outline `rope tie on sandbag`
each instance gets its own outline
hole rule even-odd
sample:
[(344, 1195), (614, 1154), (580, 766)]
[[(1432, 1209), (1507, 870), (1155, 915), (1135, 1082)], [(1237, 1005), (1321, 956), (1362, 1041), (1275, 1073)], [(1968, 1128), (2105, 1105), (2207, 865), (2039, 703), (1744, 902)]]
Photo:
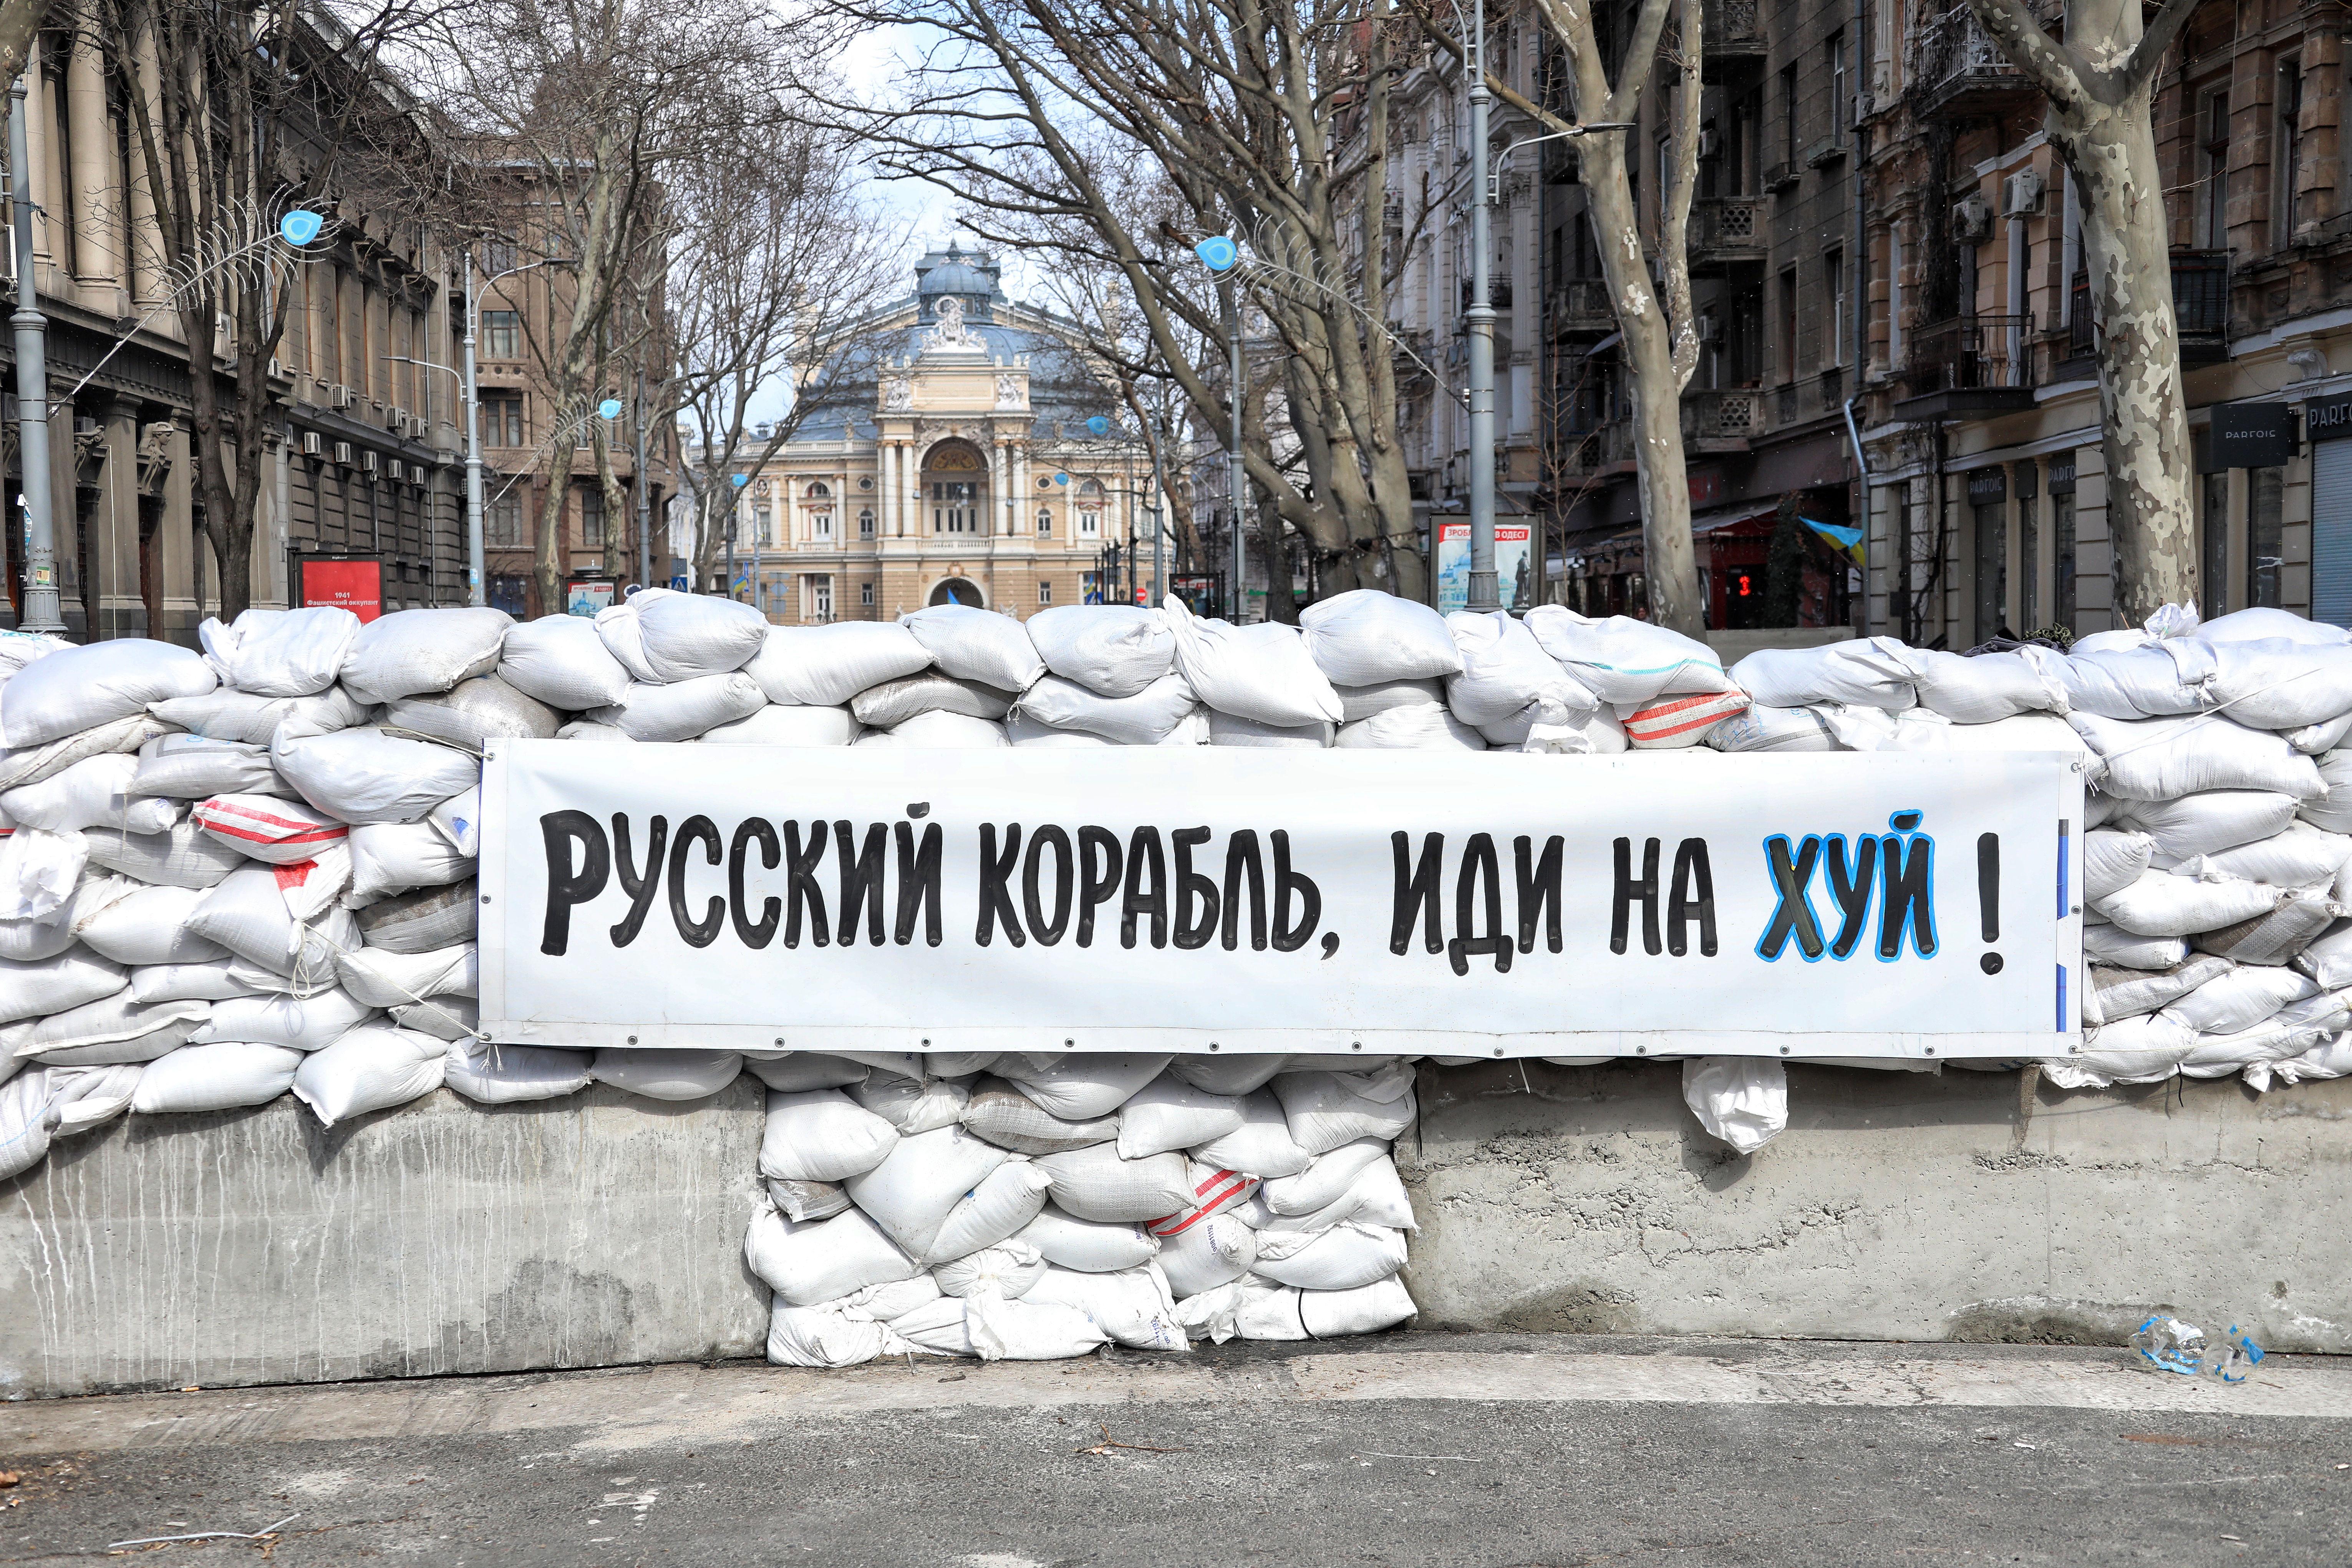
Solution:
[[(477, 1026), (467, 1026), (464, 1020), (433, 999), (417, 994), (397, 980), (388, 982), (415, 1004), (431, 1009), (459, 1029), (463, 1037), (495, 1047), (495, 1042)], [(359, 955), (307, 922), (298, 921), (298, 928), (308, 935), (316, 935), (320, 941), (343, 957), (357, 959)], [(302, 964), (298, 944), (297, 966), (299, 971)]]
[[(2190, 725), (2227, 717), (2225, 710), (2238, 703), (2263, 696), (2300, 680), (2310, 679), (2317, 672), (2307, 669), (2280, 680), (2240, 694), (2198, 713), (2179, 715), (2141, 715), (2130, 720), (2115, 720), (2109, 721), (2140, 723), (2177, 719), (2189, 721)], [(2096, 753), (2104, 763), (2169, 743), (2174, 737), (2167, 736), (2115, 752)], [(2262, 733), (2280, 733), (2274, 731), (2263, 731)]]

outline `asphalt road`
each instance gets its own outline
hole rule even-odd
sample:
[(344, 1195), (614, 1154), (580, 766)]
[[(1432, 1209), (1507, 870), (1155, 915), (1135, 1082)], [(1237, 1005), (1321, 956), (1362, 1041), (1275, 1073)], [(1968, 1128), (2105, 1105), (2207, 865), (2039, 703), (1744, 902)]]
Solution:
[(2118, 1352), (2033, 1347), (1835, 1345), (1488, 1335), (1400, 1334), (1314, 1345), (1243, 1346), (1030, 1365), (919, 1363), (824, 1374), (738, 1364), (13, 1404), (0, 1410), (0, 1440), (22, 1480), (0, 1493), (0, 1563), (49, 1563), (108, 1556), (110, 1542), (200, 1530), (257, 1531), (295, 1514), (272, 1538), (114, 1548), (142, 1561), (307, 1565), (384, 1561), (513, 1565), (839, 1563), (1008, 1568), (1063, 1564), (1392, 1563), (1418, 1565), (2345, 1563), (2352, 1538), (2352, 1364), (2273, 1356), (2251, 1384), (2232, 1391), (2136, 1373)]

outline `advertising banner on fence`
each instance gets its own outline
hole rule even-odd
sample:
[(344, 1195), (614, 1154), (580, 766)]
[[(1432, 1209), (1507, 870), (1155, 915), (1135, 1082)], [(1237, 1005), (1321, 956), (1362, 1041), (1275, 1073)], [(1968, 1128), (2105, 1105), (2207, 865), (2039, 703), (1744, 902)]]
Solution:
[(497, 744), (485, 769), (480, 957), (483, 1027), (504, 1042), (754, 1049), (1281, 1051), (1579, 1057), (1707, 1054), (2002, 1058), (2062, 1054), (2079, 1039), (2081, 775), (2063, 759), (2041, 755), (1635, 753), (1602, 758), (1444, 752), (1146, 748), (944, 751), (587, 744), (524, 741)]

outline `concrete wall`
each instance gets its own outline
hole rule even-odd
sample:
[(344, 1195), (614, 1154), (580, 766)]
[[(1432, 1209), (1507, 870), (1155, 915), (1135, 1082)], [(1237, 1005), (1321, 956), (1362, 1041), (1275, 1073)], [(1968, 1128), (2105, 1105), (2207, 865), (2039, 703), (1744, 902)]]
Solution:
[(0, 1395), (36, 1394), (585, 1366), (759, 1354), (764, 1341), (767, 1295), (742, 1263), (742, 1238), (756, 1195), (761, 1087), (747, 1076), (709, 1101), (671, 1106), (599, 1087), (558, 1101), (486, 1109), (442, 1090), (414, 1105), (327, 1129), (289, 1096), (255, 1110), (119, 1120), (93, 1134), (56, 1142), (44, 1163), (0, 1186)]
[(2169, 1083), (2102, 1092), (2021, 1091), (2020, 1073), (1921, 1074), (1791, 1066), (1789, 1130), (1754, 1156), (1742, 1158), (1701, 1131), (1682, 1103), (1678, 1068), (1648, 1064), (1576, 1069), (1507, 1062), (1422, 1072), (1422, 1126), (1397, 1148), (1420, 1220), (1407, 1275), (1427, 1326), (1875, 1339), (2116, 1343), (2153, 1307), (2251, 1325), (2260, 1343), (2283, 1350), (2352, 1352), (2352, 1079), (2253, 1093), (2233, 1080)]

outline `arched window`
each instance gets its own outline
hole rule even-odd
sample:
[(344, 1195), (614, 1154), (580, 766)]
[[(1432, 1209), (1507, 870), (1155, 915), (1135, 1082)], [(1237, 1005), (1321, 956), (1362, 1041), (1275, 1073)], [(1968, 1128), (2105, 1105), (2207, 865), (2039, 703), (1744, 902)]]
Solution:
[(858, 526), (858, 537), (862, 540), (872, 540), (876, 534), (875, 513), (869, 509), (862, 509), (859, 514)]
[(1081, 497), (1097, 500), (1105, 494), (1104, 489), (1098, 479), (1088, 479), (1082, 481), (1078, 487), (1078, 492)]
[(831, 495), (829, 486), (821, 481), (810, 483), (804, 492), (805, 498), (813, 500), (829, 499)]
[(1036, 533), (1042, 537), (1049, 537), (1053, 532), (1051, 510), (1041, 509), (1036, 515)]

